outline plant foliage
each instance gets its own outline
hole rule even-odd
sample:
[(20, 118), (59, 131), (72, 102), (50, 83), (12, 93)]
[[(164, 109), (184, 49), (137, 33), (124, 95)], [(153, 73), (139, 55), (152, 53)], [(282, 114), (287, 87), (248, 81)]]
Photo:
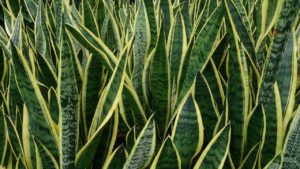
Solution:
[(300, 0), (99, 0), (0, 0), (0, 168), (33, 169), (90, 169), (94, 168), (115, 169), (141, 169), (145, 168), (158, 169), (206, 169), (296, 169), (300, 168), (300, 78), (299, 74), (300, 60)]

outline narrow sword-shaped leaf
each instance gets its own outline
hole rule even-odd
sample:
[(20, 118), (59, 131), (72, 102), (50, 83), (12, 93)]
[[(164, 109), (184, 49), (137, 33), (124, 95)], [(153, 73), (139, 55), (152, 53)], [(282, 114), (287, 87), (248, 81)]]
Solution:
[(152, 115), (144, 127), (136, 141), (136, 142), (126, 162), (123, 167), (123, 169), (137, 169), (144, 168), (148, 165), (151, 160), (154, 153), (155, 146), (156, 140), (156, 136), (155, 123)]
[(182, 106), (179, 110), (178, 114), (177, 114), (174, 126), (172, 133), (172, 138), (175, 145), (177, 149), (181, 159), (181, 168), (189, 168), (191, 164), (192, 158), (198, 154), (202, 146), (203, 142), (204, 135), (203, 130), (203, 126), (200, 112), (197, 104), (194, 99), (190, 94), (187, 99), (182, 101), (184, 101), (184, 102)]
[(171, 39), (170, 51), (169, 52), (170, 64), (170, 68), (171, 82), (175, 81), (175, 84), (177, 84), (178, 74), (178, 70), (179, 72), (181, 62), (183, 62), (183, 50), (185, 49), (184, 46), (185, 46), (187, 42), (187, 38), (185, 32), (184, 22), (183, 17), (180, 11), (178, 11), (174, 20), (174, 23), (172, 24), (173, 28), (171, 29), (172, 31), (172, 35), (170, 35)]
[(208, 144), (209, 142), (213, 137), (213, 135), (214, 129), (217, 123), (219, 114), (216, 113), (214, 107), (215, 102), (209, 85), (208, 84), (206, 78), (199, 72), (197, 75), (196, 79), (195, 88), (195, 99), (199, 107), (203, 121), (203, 125), (205, 129), (204, 140), (205, 144)]
[(245, 149), (245, 152), (249, 152), (256, 143), (261, 142), (263, 146), (264, 140), (266, 138), (264, 138), (266, 127), (265, 111), (261, 105), (257, 105), (252, 111), (249, 115), (249, 119), (247, 129), (247, 141)]
[(172, 7), (171, 0), (159, 0), (159, 2), (158, 2), (160, 6), (159, 7), (163, 14), (163, 22), (162, 20), (164, 27), (163, 27), (165, 35), (167, 38), (169, 33), (169, 32), (172, 20), (173, 20), (173, 12)]
[(246, 120), (248, 111), (249, 101), (249, 82), (247, 81), (248, 75), (248, 70), (247, 66), (244, 61), (245, 57), (242, 48), (239, 43), (237, 35), (234, 31), (235, 29), (233, 25), (227, 27), (229, 36), (229, 43), (230, 43), (228, 63), (229, 71), (227, 86), (228, 111), (228, 117), (231, 122), (232, 130), (232, 136), (236, 139), (231, 140), (230, 149), (234, 163), (238, 166), (241, 162), (244, 151), (244, 145), (246, 136), (244, 131), (246, 131)]
[(101, 80), (103, 77), (103, 67), (97, 58), (96, 59), (97, 56), (92, 55), (87, 58), (87, 62), (83, 76), (85, 76), (83, 78), (82, 91), (81, 89), (82, 95), (81, 99), (82, 101), (82, 111), (83, 115), (82, 124), (83, 122), (85, 128), (84, 129), (86, 133), (86, 135), (91, 124), (93, 116), (95, 112), (99, 98), (99, 93), (101, 86)]
[(3, 156), (4, 152), (4, 148), (6, 140), (6, 130), (7, 132), (5, 125), (4, 111), (3, 108), (4, 110), (3, 106), (0, 106), (0, 137), (3, 139), (0, 139), (0, 160)]
[(286, 140), (284, 148), (283, 157), (283, 164), (282, 168), (285, 169), (296, 169), (300, 167), (300, 143), (300, 107), (298, 107), (297, 111), (296, 109), (296, 114), (290, 126), (290, 127)]
[(169, 115), (170, 109), (170, 86), (169, 65), (166, 50), (165, 37), (163, 29), (161, 29), (159, 37), (151, 63), (149, 79), (150, 83), (150, 89), (152, 97), (152, 103), (151, 107), (154, 112), (155, 112), (154, 119), (156, 120), (158, 128), (158, 132), (157, 132), (161, 139), (162, 139), (163, 136), (165, 132), (167, 123), (168, 123), (170, 114)]
[(293, 84), (296, 83), (295, 80), (295, 74), (297, 74), (297, 70), (295, 62), (296, 62), (295, 54), (294, 49), (295, 45), (295, 41), (294, 37), (295, 32), (291, 32), (286, 46), (280, 66), (276, 79), (279, 89), (279, 94), (280, 92), (282, 110), (283, 116), (289, 111), (288, 116), (293, 110), (287, 110), (288, 108), (288, 103), (289, 105), (291, 101), (293, 101), (295, 93), (295, 89), (293, 92)]
[(165, 169), (176, 168), (181, 169), (181, 162), (179, 154), (171, 138), (169, 137), (167, 137), (165, 141), (164, 141), (155, 158), (151, 166), (151, 169)]
[(99, 37), (99, 32), (98, 27), (95, 16), (94, 16), (93, 12), (92, 7), (89, 2), (89, 0), (83, 0), (82, 3), (82, 7), (83, 25), (96, 35)]
[(178, 100), (178, 102), (181, 102), (181, 100), (192, 85), (198, 71), (203, 68), (203, 66), (207, 63), (209, 56), (210, 53), (213, 48), (217, 34), (218, 34), (222, 19), (223, 19), (223, 6), (224, 5), (220, 4), (213, 13), (209, 20), (206, 22), (199, 34), (191, 50), (191, 54), (188, 60), (184, 61), (188, 64), (186, 72), (181, 78), (183, 81)]
[[(86, 168), (92, 161), (97, 148), (103, 127), (106, 125), (111, 118), (119, 100), (123, 88), (125, 72), (126, 68), (127, 58), (126, 54), (123, 54), (123, 56), (119, 58), (119, 60), (108, 84), (105, 92), (102, 97), (98, 103), (91, 127), (89, 133), (89, 139), (87, 143), (80, 149), (76, 156), (76, 168), (81, 169)], [(121, 53), (125, 53), (124, 51)]]
[(105, 163), (103, 167), (103, 169), (112, 169), (123, 168), (121, 167), (125, 164), (126, 160), (127, 153), (125, 148), (121, 145), (120, 146), (116, 148), (116, 149), (110, 156)]
[(48, 109), (46, 106), (45, 101), (38, 86), (37, 82), (35, 78), (31, 72), (27, 62), (25, 58), (17, 48), (12, 44), (12, 50), (13, 62), (18, 88), (20, 92), (22, 98), (25, 104), (28, 109), (29, 119), (29, 129), (32, 135), (43, 144), (46, 146), (56, 159), (58, 159), (58, 137), (56, 132)]
[(73, 65), (72, 54), (71, 49), (68, 43), (67, 34), (65, 30), (63, 30), (61, 42), (61, 49), (59, 65), (58, 92), (60, 107), (60, 121), (59, 119), (60, 125), (60, 167), (64, 169), (70, 169), (75, 167), (75, 159), (77, 150), (79, 127), (78, 106), (78, 97), (77, 84)]
[(274, 97), (272, 97), (274, 83), (278, 74), (279, 68), (288, 39), (291, 29), (296, 18), (296, 14), (299, 9), (300, 2), (291, 0), (285, 0), (282, 5), (282, 9), (276, 22), (274, 30), (276, 33), (273, 39), (272, 39), (270, 52), (268, 54), (265, 66), (263, 70), (261, 82), (259, 90), (258, 98), (258, 102), (263, 104), (266, 111), (267, 128), (266, 135), (266, 139), (263, 153), (267, 153), (263, 158), (263, 162), (264, 164), (272, 158), (275, 154), (275, 147), (276, 135), (274, 132), (278, 130), (276, 124), (272, 123), (276, 117), (275, 112), (273, 106), (269, 106), (271, 102)]
[(282, 154), (280, 153), (278, 154), (272, 159), (271, 160), (264, 168), (265, 169), (278, 169), (282, 168), (282, 163), (281, 165), (282, 161)]
[(135, 38), (133, 46), (133, 63), (134, 61), (132, 77), (133, 85), (135, 88), (140, 99), (141, 99), (143, 95), (142, 90), (142, 76), (144, 64), (144, 62), (147, 56), (151, 38), (150, 35), (150, 30), (148, 18), (147, 13), (145, 6), (144, 1), (141, 1), (141, 2), (138, 9), (136, 18), (135, 23)]
[(152, 0), (146, 0), (144, 1), (147, 13), (147, 15), (149, 22), (150, 31), (151, 35), (151, 39), (150, 43), (149, 50), (153, 50), (151, 49), (155, 48), (157, 40), (158, 34), (157, 36), (158, 32), (157, 27), (156, 15), (154, 5)]
[(229, 151), (229, 145), (231, 138), (231, 128), (229, 124), (226, 125), (226, 126), (215, 135), (211, 141), (204, 150), (198, 160), (195, 166), (194, 165), (194, 169), (215, 168), (222, 169), (226, 158)]
[(258, 159), (260, 152), (260, 145), (262, 144), (258, 143), (253, 147), (251, 148), (249, 152), (244, 158), (244, 159), (241, 164), (239, 168), (240, 169), (252, 169), (256, 168)]
[[(231, 1), (233, 0), (226, 0), (225, 3), (226, 8), (229, 19), (233, 27), (235, 27), (235, 31), (236, 31), (239, 37), (239, 38), (244, 45), (246, 49), (251, 56), (252, 60), (256, 63), (256, 56), (254, 44), (254, 41), (252, 37), (250, 27), (249, 29), (249, 24), (246, 19), (245, 21), (244, 21), (241, 16), (236, 6), (238, 4), (235, 4)], [(240, 3), (241, 3), (240, 0), (234, 0), (236, 1)]]

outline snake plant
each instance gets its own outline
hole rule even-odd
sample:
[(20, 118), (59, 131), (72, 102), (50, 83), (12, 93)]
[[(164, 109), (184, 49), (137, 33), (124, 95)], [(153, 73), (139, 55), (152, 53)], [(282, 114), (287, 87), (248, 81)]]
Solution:
[(0, 169), (90, 169), (94, 168), (113, 169), (222, 169), (300, 169), (300, 164), (300, 54), (300, 0), (87, 0), (0, 0)]

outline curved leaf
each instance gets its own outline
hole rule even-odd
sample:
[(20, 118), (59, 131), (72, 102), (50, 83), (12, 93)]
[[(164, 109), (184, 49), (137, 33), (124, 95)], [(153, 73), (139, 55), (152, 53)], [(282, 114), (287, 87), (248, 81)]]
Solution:
[(167, 169), (176, 168), (181, 169), (181, 162), (180, 157), (176, 148), (171, 138), (169, 137), (167, 137), (167, 138), (163, 143), (156, 156), (151, 166), (151, 169)]
[(203, 126), (200, 112), (197, 104), (194, 99), (190, 94), (188, 97), (184, 102), (182, 106), (179, 106), (179, 111), (177, 115), (172, 133), (172, 138), (175, 145), (177, 149), (181, 159), (181, 168), (189, 168), (191, 164), (192, 158), (198, 154), (202, 146), (203, 142), (204, 135), (203, 130)]
[(231, 128), (229, 124), (228, 124), (216, 134), (211, 141), (204, 150), (198, 160), (194, 168), (194, 169), (211, 168), (222, 168), (224, 164), (226, 158), (229, 151), (229, 146), (231, 135)]
[(73, 64), (72, 55), (69, 44), (68, 45), (67, 35), (64, 30), (62, 34), (61, 46), (59, 76), (58, 87), (58, 91), (60, 107), (60, 141), (61, 139), (60, 146), (60, 167), (64, 169), (70, 169), (75, 167), (75, 160), (77, 149), (79, 129), (78, 104), (78, 97), (77, 84)]
[(123, 167), (123, 169), (137, 169), (144, 168), (148, 165), (151, 160), (154, 153), (155, 146), (156, 140), (156, 136), (155, 123), (153, 120), (153, 115), (148, 121), (138, 137), (134, 146), (126, 162)]
[(159, 135), (161, 139), (164, 134), (166, 129), (166, 126), (169, 120), (170, 116), (170, 96), (169, 65), (166, 51), (165, 36), (163, 30), (164, 29), (161, 29), (158, 42), (155, 51), (154, 55), (153, 55), (150, 67), (149, 79), (150, 85), (150, 89), (152, 97), (152, 102), (151, 107), (152, 109), (155, 113), (154, 118), (157, 123)]
[(133, 63), (134, 61), (132, 77), (133, 85), (135, 88), (137, 92), (140, 99), (141, 99), (143, 95), (142, 90), (142, 76), (144, 64), (144, 61), (147, 56), (150, 43), (150, 29), (147, 14), (147, 12), (145, 8), (144, 1), (141, 1), (138, 9), (136, 18), (135, 23), (135, 38), (133, 46)]
[(221, 3), (215, 10), (210, 18), (205, 24), (197, 37), (195, 41), (195, 43), (191, 49), (191, 53), (189, 57), (185, 62), (188, 64), (186, 72), (180, 79), (184, 79), (183, 82), (180, 92), (178, 100), (179, 104), (186, 93), (190, 88), (196, 76), (198, 71), (203, 69), (204, 65), (208, 62), (210, 53), (213, 48), (217, 34), (218, 34), (223, 17), (223, 6)]
[(300, 143), (300, 107), (297, 108), (296, 114), (290, 126), (289, 132), (286, 138), (286, 142), (284, 147), (283, 158), (283, 164), (282, 168), (285, 169), (296, 169), (300, 167)]

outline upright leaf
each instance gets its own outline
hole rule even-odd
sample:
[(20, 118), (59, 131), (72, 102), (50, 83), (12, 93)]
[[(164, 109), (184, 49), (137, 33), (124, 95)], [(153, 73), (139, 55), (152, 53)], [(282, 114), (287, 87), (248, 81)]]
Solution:
[(224, 163), (226, 158), (229, 151), (229, 145), (231, 138), (231, 128), (229, 124), (228, 123), (225, 127), (216, 134), (204, 150), (198, 160), (194, 167), (194, 169), (211, 168), (223, 168)]
[(296, 114), (290, 126), (290, 127), (286, 140), (284, 148), (283, 157), (283, 164), (282, 168), (285, 169), (296, 169), (300, 167), (300, 147), (299, 149), (300, 141), (300, 108), (298, 107)]
[(210, 53), (213, 48), (221, 23), (223, 16), (223, 6), (221, 3), (215, 10), (210, 18), (205, 24), (197, 37), (193, 46), (191, 49), (191, 53), (188, 59), (184, 61), (188, 63), (187, 64), (186, 73), (180, 78), (183, 79), (182, 86), (180, 90), (180, 92), (178, 102), (180, 103), (182, 98), (183, 98), (186, 93), (190, 88), (196, 76), (198, 71), (202, 69), (207, 62), (208, 62)]
[(151, 169), (159, 169), (178, 168), (180, 169), (181, 167), (181, 162), (180, 157), (176, 148), (171, 138), (169, 137), (167, 137), (167, 138), (163, 143), (156, 156), (151, 166)]
[(198, 154), (202, 146), (204, 133), (203, 132), (203, 126), (201, 117), (199, 109), (193, 97), (190, 95), (185, 101), (184, 99), (183, 105), (179, 106), (179, 110), (177, 115), (172, 133), (172, 138), (175, 145), (177, 149), (181, 159), (181, 168), (189, 168), (191, 164), (192, 158)]
[(169, 65), (166, 50), (165, 37), (163, 29), (161, 29), (158, 42), (151, 62), (150, 73), (149, 82), (150, 80), (150, 89), (152, 97), (152, 103), (151, 107), (152, 109), (155, 113), (154, 118), (156, 120), (158, 128), (158, 133), (161, 137), (162, 138), (165, 132), (167, 123), (168, 123), (169, 115), (170, 109), (169, 111), (170, 104), (169, 99), (170, 95), (169, 78)]
[(136, 169), (145, 168), (149, 163), (154, 153), (156, 140), (156, 136), (155, 123), (153, 119), (153, 117), (151, 117), (148, 121), (138, 137), (134, 146), (126, 162), (123, 167), (123, 169)]
[[(265, 66), (263, 70), (258, 99), (258, 102), (262, 103), (265, 108), (266, 112), (266, 121), (271, 122), (275, 119), (274, 115), (275, 113), (269, 105), (274, 97), (271, 97), (273, 92), (273, 86), (275, 81), (278, 74), (279, 68), (288, 39), (291, 29), (296, 18), (297, 11), (299, 11), (299, 7), (300, 3), (297, 1), (289, 0), (285, 0), (282, 5), (282, 9), (275, 25), (274, 32), (276, 32), (273, 39), (272, 39), (270, 52), (268, 54)], [(272, 158), (275, 154), (275, 147), (276, 133), (273, 133), (278, 130), (276, 124), (273, 123), (267, 123), (266, 139), (264, 149), (264, 153), (267, 153), (263, 158), (264, 164)]]
[(67, 33), (63, 29), (61, 44), (61, 48), (59, 68), (59, 74), (58, 91), (60, 107), (60, 167), (66, 169), (70, 169), (75, 167), (75, 159), (77, 150), (79, 126), (78, 109), (78, 97), (77, 84), (73, 65), (72, 54), (67, 38)]
[(150, 29), (147, 14), (147, 12), (143, 1), (141, 1), (138, 10), (135, 22), (135, 38), (133, 46), (133, 57), (134, 55), (133, 62), (134, 62), (133, 69), (132, 77), (133, 85), (135, 88), (140, 99), (142, 98), (142, 76), (144, 64), (144, 62), (147, 56), (148, 50), (150, 43)]

